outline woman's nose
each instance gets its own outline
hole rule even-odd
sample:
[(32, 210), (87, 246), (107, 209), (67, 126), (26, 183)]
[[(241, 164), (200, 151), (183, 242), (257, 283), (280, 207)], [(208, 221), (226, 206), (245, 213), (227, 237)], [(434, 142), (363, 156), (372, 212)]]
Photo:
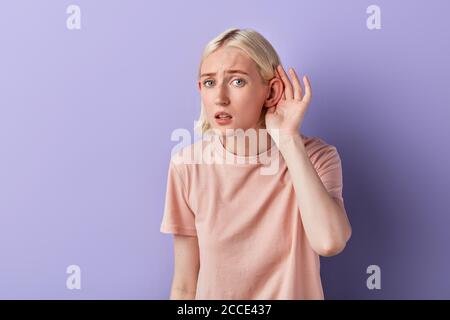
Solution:
[(218, 85), (217, 88), (216, 104), (222, 105), (226, 105), (229, 104), (229, 100), (226, 86), (222, 84), (223, 85)]

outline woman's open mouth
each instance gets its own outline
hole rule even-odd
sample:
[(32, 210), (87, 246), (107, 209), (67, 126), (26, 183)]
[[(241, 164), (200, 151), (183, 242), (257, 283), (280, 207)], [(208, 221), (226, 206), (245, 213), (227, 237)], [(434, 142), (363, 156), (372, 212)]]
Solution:
[(223, 125), (230, 124), (232, 121), (232, 116), (229, 114), (225, 112), (217, 112), (215, 115), (216, 123), (220, 124), (218, 125)]

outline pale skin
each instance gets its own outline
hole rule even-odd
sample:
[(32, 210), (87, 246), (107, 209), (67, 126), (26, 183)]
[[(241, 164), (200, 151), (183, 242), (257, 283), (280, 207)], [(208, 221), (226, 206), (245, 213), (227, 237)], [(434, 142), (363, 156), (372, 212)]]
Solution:
[[(263, 129), (258, 123), (263, 108), (273, 107), (282, 96), (283, 84), (281, 80), (275, 77), (266, 81), (260, 76), (256, 63), (244, 52), (240, 49), (232, 47), (222, 47), (207, 57), (202, 63), (198, 87), (205, 109), (207, 120), (213, 128), (221, 131), (223, 137), (222, 142), (227, 147), (226, 129)], [(236, 141), (235, 149), (229, 150), (235, 154), (250, 155), (248, 140)], [(232, 122), (227, 125), (218, 125), (215, 118), (216, 111), (225, 111), (233, 116)], [(270, 136), (266, 135), (266, 146), (270, 146)], [(256, 146), (261, 146), (258, 136)], [(258, 153), (265, 150), (258, 149)]]
[[(265, 118), (268, 140), (272, 137), (284, 159), (291, 177), (305, 231), (312, 248), (319, 255), (329, 257), (342, 252), (351, 236), (351, 227), (342, 201), (329, 195), (308, 156), (299, 131), (312, 97), (312, 93), (309, 77), (303, 76), (304, 92), (294, 69), (290, 68), (291, 81), (281, 65), (277, 66), (276, 74), (270, 81), (263, 81), (257, 70), (255, 62), (240, 49), (223, 47), (207, 57), (202, 64), (201, 73), (215, 74), (199, 78), (198, 86), (208, 119), (212, 127), (221, 130), (227, 128), (260, 129), (258, 122), (262, 108), (268, 108)], [(195, 297), (199, 265), (199, 251), (197, 237), (174, 235), (175, 267), (170, 299), (194, 299)], [(214, 114), (218, 111), (225, 111), (233, 116), (232, 122), (226, 126), (216, 124)], [(245, 147), (241, 148), (239, 144), (230, 152), (243, 155), (251, 155), (250, 150)], [(241, 70), (247, 74), (229, 73), (228, 70)], [(227, 139), (224, 135), (223, 142), (225, 148)], [(275, 130), (279, 133), (275, 138), (273, 134)], [(265, 151), (258, 148), (257, 153)]]

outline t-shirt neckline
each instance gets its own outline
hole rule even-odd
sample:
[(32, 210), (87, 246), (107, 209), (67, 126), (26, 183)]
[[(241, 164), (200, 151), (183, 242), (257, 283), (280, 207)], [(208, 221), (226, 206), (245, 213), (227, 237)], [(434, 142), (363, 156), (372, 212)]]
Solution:
[(244, 162), (245, 164), (250, 163), (261, 163), (260, 159), (263, 157), (269, 158), (273, 158), (274, 156), (278, 151), (276, 144), (272, 138), (270, 140), (271, 143), (269, 148), (259, 154), (246, 156), (244, 155), (237, 155), (228, 150), (222, 143), (219, 136), (216, 135), (212, 138), (216, 148), (220, 155), (223, 155), (233, 160), (239, 160), (240, 163)]

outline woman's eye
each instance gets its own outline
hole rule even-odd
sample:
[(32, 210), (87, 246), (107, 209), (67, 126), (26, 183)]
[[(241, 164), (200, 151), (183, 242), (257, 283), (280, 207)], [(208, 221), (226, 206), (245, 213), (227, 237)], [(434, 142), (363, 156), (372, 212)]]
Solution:
[[(233, 81), (239, 81), (243, 84), (246, 82), (242, 79), (236, 79)], [(241, 85), (237, 84), (239, 85), (237, 86), (243, 86)]]
[[(245, 83), (245, 80), (239, 78), (239, 79), (232, 80), (235, 81), (233, 82), (238, 81), (237, 85), (240, 87)], [(212, 86), (207, 84), (214, 81), (212, 80), (205, 80), (203, 83), (204, 86), (208, 87)]]
[(203, 85), (208, 87), (210, 86), (206, 85), (207, 83), (213, 81), (211, 80), (205, 80), (203, 83)]

